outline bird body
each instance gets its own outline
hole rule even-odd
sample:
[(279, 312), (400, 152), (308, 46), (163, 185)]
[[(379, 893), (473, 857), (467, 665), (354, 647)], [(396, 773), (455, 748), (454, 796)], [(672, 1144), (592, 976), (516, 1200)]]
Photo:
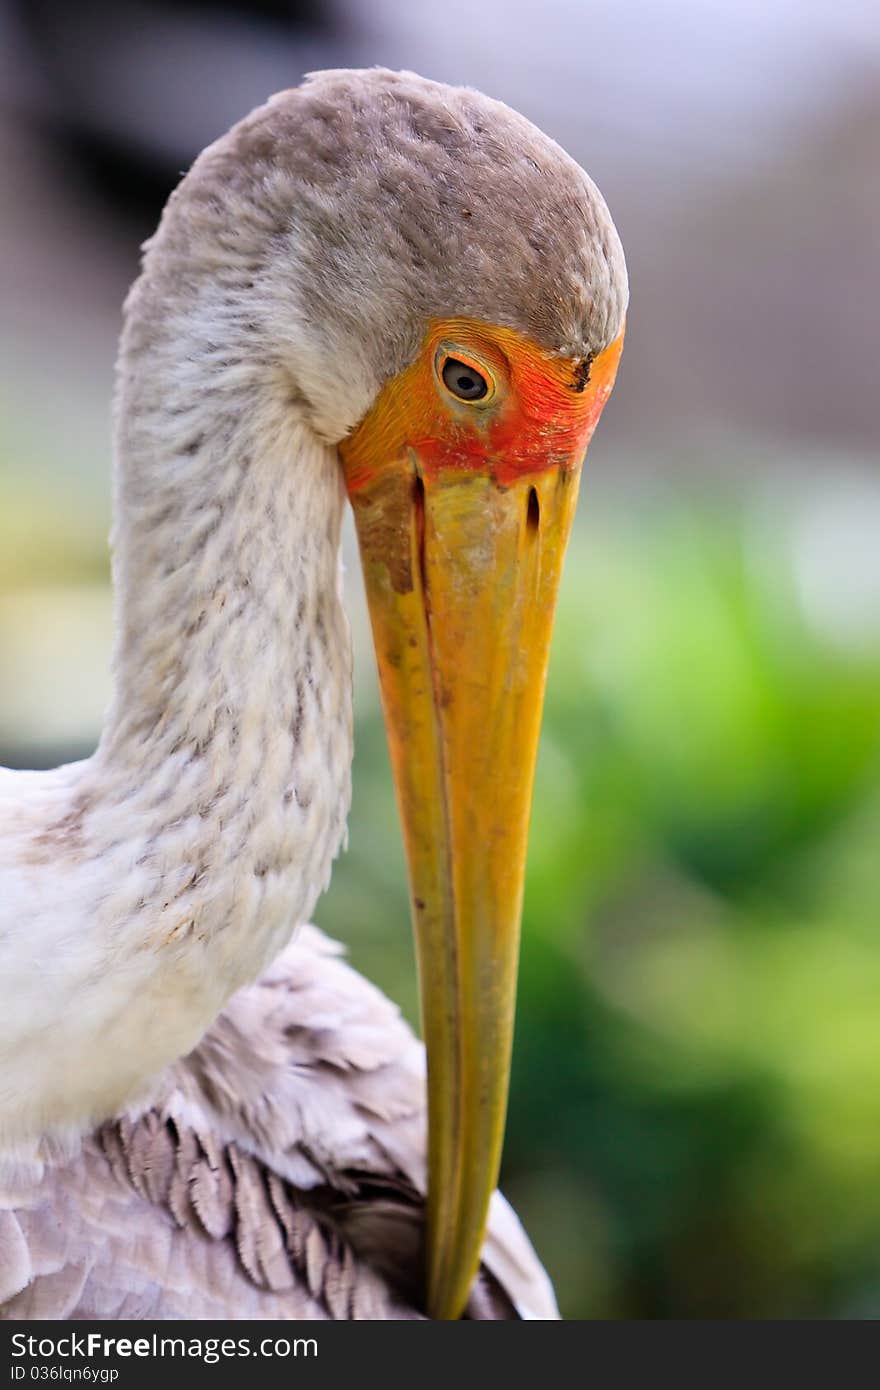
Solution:
[[(0, 1316), (302, 1316), (399, 1315), (424, 1305), (417, 1273), (425, 1166), (421, 1051), (398, 1017), (313, 931), (289, 948), (292, 929), (309, 919), (345, 835), (352, 751), (351, 646), (341, 595), (339, 532), (347, 491), (355, 507), (410, 865), (431, 1083), (429, 1302), (435, 1314), (456, 1317), (469, 1293), (500, 1153), (526, 827), (553, 603), (582, 454), (614, 379), (626, 300), (625, 266), (609, 213), (583, 171), (524, 119), (478, 94), (381, 71), (321, 74), (255, 112), (202, 154), (170, 200), (126, 304), (116, 392), (113, 562), (116, 626), (113, 697), (94, 757), (47, 773), (0, 773), (0, 1164)], [(484, 1263), (498, 1276), (481, 1306), (553, 1315), (552, 1293), (514, 1218), (496, 1197)], [(495, 814), (481, 794), (496, 767), (505, 805)], [(482, 682), (476, 717), (497, 731), (491, 747), (467, 711)], [(481, 835), (491, 850), (483, 866), (468, 863)], [(404, 1228), (408, 1255), (387, 1260)]]
[[(240, 991), (191, 1054), (153, 1079), (149, 1098), (87, 1134), (48, 1148), (41, 1161), (6, 1170), (0, 1189), (0, 1317), (11, 1319), (290, 1319), (409, 1318), (421, 1316), (422, 1210), (425, 1179), (424, 1051), (388, 1000), (342, 961), (340, 948), (312, 927), (304, 927), (258, 982)], [(513, 1212), (497, 1193), (492, 1207), (481, 1275), (469, 1302), (470, 1317), (557, 1317), (552, 1289)]]

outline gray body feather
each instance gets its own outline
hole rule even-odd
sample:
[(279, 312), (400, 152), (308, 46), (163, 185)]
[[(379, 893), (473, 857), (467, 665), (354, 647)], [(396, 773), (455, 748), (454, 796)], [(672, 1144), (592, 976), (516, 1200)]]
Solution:
[[(391, 1319), (420, 1317), (425, 1123), (422, 1049), (392, 1004), (341, 960), (339, 948), (314, 928), (305, 928), (260, 981), (238, 993), (195, 1051), (163, 1074), (147, 1103), (104, 1125), (39, 1170), (0, 1175), (0, 1319)], [(482, 1274), (471, 1298), (470, 1317), (557, 1317), (551, 1287), (513, 1212), (496, 1196)]]

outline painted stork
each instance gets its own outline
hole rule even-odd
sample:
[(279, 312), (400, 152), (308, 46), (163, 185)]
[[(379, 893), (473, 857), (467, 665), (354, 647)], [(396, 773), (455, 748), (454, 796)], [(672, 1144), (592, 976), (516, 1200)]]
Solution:
[[(100, 743), (91, 759), (48, 772), (0, 772), (0, 1310), (4, 1318), (344, 1318), (557, 1316), (551, 1287), (516, 1219), (495, 1191), (506, 1103), (526, 837), (553, 609), (584, 451), (616, 375), (628, 292), (622, 249), (603, 199), (583, 170), (528, 121), (498, 102), (406, 73), (327, 71), (272, 99), (202, 153), (171, 197), (125, 306), (115, 407), (115, 685)], [(307, 923), (345, 834), (352, 753), (351, 651), (340, 593), (339, 535), (346, 492), (354, 510), (407, 855), (427, 1058), (427, 1157), (423, 1052), (393, 1006), (342, 961), (338, 947)]]

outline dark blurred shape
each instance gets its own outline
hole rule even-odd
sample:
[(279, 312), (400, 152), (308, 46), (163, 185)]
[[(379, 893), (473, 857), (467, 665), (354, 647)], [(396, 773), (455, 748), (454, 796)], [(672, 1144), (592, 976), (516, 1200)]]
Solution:
[(297, 84), (305, 71), (333, 61), (329, 46), (345, 24), (325, 0), (255, 0), (251, 3), (222, 4), (199, 0), (174, 5), (157, 0), (94, 0), (89, 4), (70, 5), (61, 0), (11, 0), (25, 48), (38, 77), (37, 106), (51, 136), (116, 211), (138, 218), (157, 215), (173, 185), (198, 151), (271, 91)]

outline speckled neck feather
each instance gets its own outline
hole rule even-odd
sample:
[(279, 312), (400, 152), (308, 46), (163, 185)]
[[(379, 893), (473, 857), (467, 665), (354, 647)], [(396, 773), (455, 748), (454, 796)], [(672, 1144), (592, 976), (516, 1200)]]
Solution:
[(114, 695), (99, 748), (90, 761), (61, 770), (40, 782), (15, 831), (31, 928), (45, 962), (35, 978), (30, 959), (17, 952), (3, 978), (10, 1000), (0, 1032), (3, 1092), (21, 1099), (0, 1113), (0, 1133), (23, 1139), (108, 1114), (169, 1062), (193, 1047), (234, 990), (257, 976), (312, 911), (342, 840), (349, 801), (351, 750), (351, 669), (348, 625), (340, 601), (339, 530), (344, 497), (336, 449), (319, 442), (303, 420), (290, 386), (247, 359), (245, 335), (226, 334), (223, 354), (212, 354), (203, 339), (208, 288), (190, 322), (178, 314), (166, 333), (144, 333), (140, 306), (150, 291), (149, 264), (130, 299), (121, 353), (117, 412)]

